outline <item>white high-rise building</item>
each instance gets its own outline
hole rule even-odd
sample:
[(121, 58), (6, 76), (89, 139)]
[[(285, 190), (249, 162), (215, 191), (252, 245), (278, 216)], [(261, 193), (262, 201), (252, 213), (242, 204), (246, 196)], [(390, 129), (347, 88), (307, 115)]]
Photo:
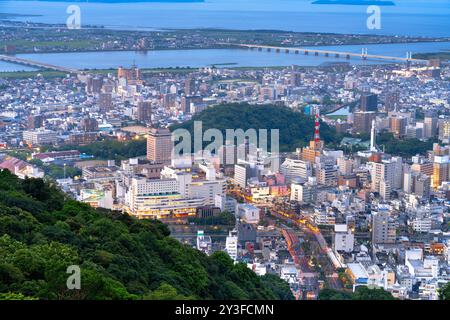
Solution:
[(285, 176), (286, 182), (288, 184), (295, 180), (301, 179), (301, 180), (305, 181), (312, 176), (312, 170), (310, 162), (308, 161), (287, 158), (281, 166), (281, 173)]
[(351, 230), (350, 230), (346, 224), (336, 224), (334, 227), (335, 234), (334, 235), (334, 250), (337, 251), (352, 252), (354, 248), (354, 235)]
[(197, 207), (205, 206), (205, 198), (189, 198), (180, 193), (180, 183), (175, 179), (151, 179), (136, 177), (131, 179), (131, 184), (125, 196), (125, 211), (139, 218), (162, 218), (172, 215), (189, 216), (195, 215)]
[(292, 183), (291, 186), (291, 192), (290, 199), (291, 201), (295, 201), (301, 203), (312, 203), (316, 201), (317, 195), (316, 182), (315, 178), (314, 178), (309, 177), (308, 182), (302, 183)]
[(386, 192), (389, 187), (392, 190), (400, 189), (402, 186), (402, 180), (403, 176), (402, 172), (403, 168), (402, 163), (402, 157), (393, 157), (388, 160), (383, 160), (380, 162), (370, 162), (371, 168), (372, 191), (376, 192), (380, 192), (381, 188)]
[(228, 236), (226, 237), (226, 241), (225, 250), (231, 258), (235, 261), (237, 260), (238, 250), (238, 239), (237, 232), (234, 228), (234, 230), (230, 231)]

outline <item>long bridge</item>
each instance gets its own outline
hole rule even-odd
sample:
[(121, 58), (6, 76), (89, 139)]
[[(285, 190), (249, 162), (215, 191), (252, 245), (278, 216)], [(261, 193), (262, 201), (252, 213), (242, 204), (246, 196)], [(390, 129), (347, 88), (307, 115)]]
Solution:
[(380, 60), (395, 61), (407, 63), (417, 63), (424, 64), (428, 63), (428, 60), (418, 59), (412, 58), (412, 52), (406, 52), (406, 57), (386, 56), (385, 55), (369, 54), (367, 48), (362, 48), (362, 53), (349, 52), (345, 52), (330, 50), (317, 49), (305, 48), (283, 47), (249, 44), (240, 44), (220, 43), (223, 44), (230, 45), (239, 47), (248, 48), (252, 50), (256, 49), (260, 51), (266, 50), (270, 52), (272, 50), (278, 53), (281, 52), (298, 54), (311, 55), (317, 56), (322, 55), (326, 57), (332, 57), (349, 59), (354, 58), (359, 58), (365, 60)]
[(35, 61), (16, 57), (15, 56), (1, 55), (0, 56), (0, 61), (3, 61), (18, 64), (45, 69), (63, 72), (70, 73), (81, 73), (81, 71), (77, 69), (71, 68), (67, 68), (50, 64)]

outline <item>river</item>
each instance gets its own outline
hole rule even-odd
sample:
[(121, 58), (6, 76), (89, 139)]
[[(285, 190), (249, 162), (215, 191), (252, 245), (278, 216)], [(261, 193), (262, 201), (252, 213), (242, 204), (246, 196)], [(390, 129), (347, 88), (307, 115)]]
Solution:
[[(242, 49), (197, 49), (195, 50), (160, 50), (144, 52), (124, 51), (94, 52), (52, 53), (18, 54), (18, 57), (70, 68), (83, 69), (103, 69), (116, 68), (120, 66), (129, 66), (134, 63), (141, 68), (200, 67), (215, 65), (225, 67), (255, 67), (300, 65), (305, 66), (317, 66), (326, 62), (347, 61), (353, 64), (366, 64), (383, 63), (379, 61), (366, 61), (356, 58), (348, 60), (322, 56), (316, 57), (312, 55), (306, 56), (302, 54), (280, 53)], [(401, 57), (405, 57), (408, 50), (414, 53), (445, 51), (450, 49), (450, 42), (434, 42), (430, 43), (397, 44), (367, 45), (323, 46), (316, 48), (350, 52), (361, 52), (361, 47), (366, 47), (369, 54), (378, 54)], [(15, 65), (0, 63), (0, 71), (11, 71)], [(25, 67), (16, 65), (18, 71)]]

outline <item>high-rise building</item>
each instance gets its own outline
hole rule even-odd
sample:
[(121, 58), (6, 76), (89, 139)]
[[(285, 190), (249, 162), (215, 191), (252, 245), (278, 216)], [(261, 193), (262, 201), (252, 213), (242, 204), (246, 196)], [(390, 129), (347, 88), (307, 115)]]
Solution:
[(431, 114), (427, 115), (426, 115), (424, 119), (424, 138), (427, 139), (435, 137), (437, 134), (438, 126), (439, 126), (438, 122), (438, 118), (434, 115)]
[(336, 186), (337, 184), (338, 173), (334, 158), (326, 156), (320, 156), (316, 158), (315, 169), (315, 174), (318, 184), (328, 186)]
[(443, 119), (439, 120), (439, 138), (442, 142), (447, 143), (449, 143), (450, 141), (450, 119)]
[(139, 80), (141, 79), (141, 75), (140, 70), (136, 65), (133, 65), (132, 67), (128, 69), (121, 66), (118, 69), (117, 74), (118, 78), (124, 78), (128, 81), (133, 80)]
[(354, 235), (351, 229), (349, 228), (348, 228), (347, 224), (336, 224), (334, 227), (334, 239), (333, 243), (334, 251), (337, 251), (352, 252), (354, 248)]
[(136, 118), (138, 121), (146, 123), (151, 121), (151, 102), (149, 101), (138, 101), (137, 106), (137, 113)]
[(246, 188), (248, 180), (253, 176), (255, 176), (255, 168), (250, 167), (250, 164), (244, 163), (239, 163), (234, 165), (234, 178), (236, 185), (237, 185), (242, 188)]
[(302, 85), (302, 74), (300, 72), (294, 71), (290, 73), (290, 85), (295, 86), (297, 87)]
[(372, 245), (383, 244), (391, 244), (395, 243), (396, 239), (396, 226), (394, 220), (390, 217), (389, 208), (380, 204), (378, 210), (372, 212)]
[(101, 112), (108, 112), (112, 107), (112, 94), (110, 93), (100, 93), (99, 96), (98, 101), (98, 105), (100, 109)]
[(172, 148), (173, 144), (171, 138), (171, 133), (169, 129), (163, 128), (152, 128), (148, 134), (147, 143), (147, 159), (155, 162), (166, 163), (170, 163), (172, 156)]
[(431, 180), (429, 176), (422, 174), (418, 174), (414, 176), (413, 183), (413, 192), (420, 197), (427, 198), (429, 198), (430, 194)]
[(190, 96), (195, 94), (196, 92), (196, 83), (194, 78), (192, 77), (190, 77), (185, 80), (185, 95)]
[(301, 180), (305, 181), (312, 176), (312, 167), (311, 162), (302, 160), (287, 158), (286, 159), (281, 166), (280, 171), (285, 176), (286, 182), (288, 184), (295, 180)]
[(238, 237), (237, 230), (232, 230), (226, 238), (225, 251), (227, 252), (231, 259), (235, 261), (237, 260), (238, 250)]
[(389, 117), (389, 126), (390, 132), (392, 132), (395, 136), (400, 137), (406, 135), (407, 118), (403, 117)]
[(450, 164), (449, 157), (450, 156), (447, 155), (443, 156), (434, 156), (433, 168), (432, 185), (433, 188), (436, 189), (442, 184), (442, 182), (450, 180), (449, 179), (449, 172)]
[(94, 76), (88, 75), (86, 79), (86, 92), (89, 94), (96, 94), (100, 93), (102, 88), (103, 82), (103, 78), (98, 76), (92, 77)]
[(374, 112), (355, 112), (353, 116), (353, 128), (355, 133), (370, 133), (371, 129), (372, 122), (376, 117), (376, 113)]
[(163, 94), (162, 99), (162, 104), (164, 108), (168, 109), (175, 108), (176, 106), (177, 95), (172, 93), (166, 93), (168, 94)]
[(98, 124), (95, 118), (83, 118), (81, 122), (81, 130), (83, 130), (85, 132), (94, 132), (98, 130)]
[(233, 165), (237, 163), (237, 150), (236, 145), (230, 143), (226, 143), (219, 148), (219, 155), (221, 158), (221, 164), (224, 166), (229, 166)]
[(378, 104), (378, 96), (375, 94), (362, 94), (360, 100), (360, 110), (364, 112), (368, 112), (371, 111), (375, 112), (379, 109), (377, 108)]
[(317, 190), (316, 179), (310, 177), (307, 182), (298, 183), (296, 182), (291, 184), (291, 191), (290, 200), (303, 204), (314, 203), (317, 198)]
[(419, 173), (424, 174), (430, 177), (433, 175), (433, 163), (424, 161), (425, 162), (419, 163), (413, 163), (411, 166), (411, 171)]
[(31, 130), (37, 129), (42, 127), (43, 126), (43, 122), (44, 120), (42, 115), (30, 115), (28, 118), (28, 129)]
[(399, 91), (391, 91), (387, 93), (385, 97), (385, 109), (388, 111), (392, 111), (396, 110), (400, 103), (400, 95)]
[(402, 174), (402, 161), (401, 157), (393, 157), (387, 160), (383, 160), (379, 162), (370, 162), (371, 167), (372, 191), (382, 193), (381, 190), (387, 197), (389, 189), (393, 190), (401, 188), (403, 175)]
[(200, 96), (183, 96), (181, 99), (181, 111), (184, 113), (192, 113), (191, 107), (191, 103), (196, 104), (200, 104), (203, 102), (203, 98)]

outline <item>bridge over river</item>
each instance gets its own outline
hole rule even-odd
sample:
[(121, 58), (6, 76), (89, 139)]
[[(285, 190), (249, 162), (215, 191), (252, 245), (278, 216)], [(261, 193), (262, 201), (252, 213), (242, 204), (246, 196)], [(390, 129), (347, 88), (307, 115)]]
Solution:
[(44, 69), (64, 72), (69, 73), (81, 73), (81, 71), (77, 69), (72, 68), (68, 68), (54, 65), (35, 61), (16, 57), (14, 56), (4, 55), (0, 55), (0, 61), (3, 61), (18, 64)]
[(269, 51), (291, 53), (297, 54), (312, 55), (317, 56), (322, 55), (326, 57), (332, 57), (349, 59), (353, 58), (357, 58), (365, 60), (384, 60), (386, 61), (423, 64), (427, 64), (428, 60), (412, 58), (412, 52), (407, 52), (405, 57), (390, 56), (373, 54), (369, 54), (367, 48), (363, 48), (361, 53), (349, 52), (344, 52), (332, 50), (317, 49), (305, 48), (283, 47), (261, 45), (247, 44), (239, 44), (221, 43), (223, 44), (246, 48), (251, 49), (256, 49), (260, 51), (266, 50)]

